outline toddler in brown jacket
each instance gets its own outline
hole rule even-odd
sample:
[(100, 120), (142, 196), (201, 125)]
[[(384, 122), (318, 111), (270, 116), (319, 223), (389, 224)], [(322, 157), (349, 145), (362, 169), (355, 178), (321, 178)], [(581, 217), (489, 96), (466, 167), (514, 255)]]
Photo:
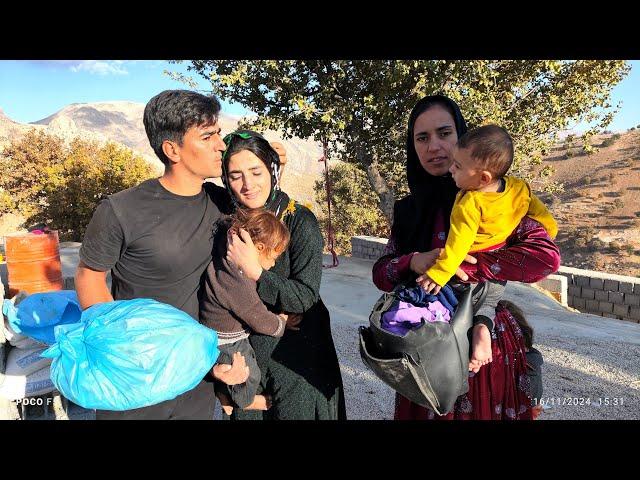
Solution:
[(269, 407), (269, 398), (265, 395), (256, 395), (261, 376), (254, 352), (248, 338), (251, 331), (281, 338), (287, 325), (287, 315), (270, 312), (259, 297), (256, 288), (256, 282), (243, 275), (236, 265), (226, 259), (227, 235), (228, 230), (237, 231), (242, 228), (248, 232), (259, 253), (259, 260), (262, 267), (267, 270), (273, 267), (278, 256), (286, 250), (290, 237), (287, 227), (272, 213), (266, 210), (248, 210), (238, 209), (237, 213), (220, 221), (214, 242), (213, 258), (206, 271), (200, 301), (200, 322), (216, 331), (218, 335), (220, 353), (217, 363), (232, 363), (233, 353), (240, 352), (245, 358), (246, 364), (249, 368), (249, 377), (245, 383), (237, 385), (227, 385), (216, 381), (216, 393), (227, 416), (231, 413), (234, 406), (244, 409), (254, 409), (265, 410)]

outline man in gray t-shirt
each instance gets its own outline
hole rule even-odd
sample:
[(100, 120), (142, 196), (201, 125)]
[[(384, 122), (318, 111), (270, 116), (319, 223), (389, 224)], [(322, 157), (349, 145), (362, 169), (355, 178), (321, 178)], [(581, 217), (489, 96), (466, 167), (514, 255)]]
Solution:
[[(172, 305), (198, 319), (198, 292), (202, 275), (211, 259), (213, 225), (221, 213), (216, 204), (225, 192), (204, 180), (222, 175), (222, 153), (225, 149), (218, 124), (220, 105), (215, 97), (184, 90), (163, 91), (151, 99), (145, 107), (144, 126), (152, 148), (166, 168), (161, 178), (148, 180), (137, 186), (110, 196), (99, 204), (87, 229), (80, 252), (80, 261), (75, 278), (78, 297), (83, 309), (100, 302), (137, 298), (152, 298)], [(123, 412), (97, 411), (97, 419), (213, 419), (215, 400), (212, 382), (203, 380), (197, 387), (171, 400), (147, 407)], [(214, 377), (230, 385), (244, 383), (249, 375), (243, 356), (236, 356), (232, 365), (216, 365), (212, 371)], [(112, 290), (108, 289), (106, 279), (107, 272), (112, 271)]]

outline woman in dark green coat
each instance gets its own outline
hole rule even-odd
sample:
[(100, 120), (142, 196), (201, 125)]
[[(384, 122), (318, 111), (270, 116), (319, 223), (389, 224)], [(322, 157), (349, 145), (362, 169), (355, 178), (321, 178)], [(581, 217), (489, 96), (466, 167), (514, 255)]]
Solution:
[(291, 236), (289, 247), (277, 260), (275, 266), (264, 271), (257, 260), (257, 252), (248, 234), (230, 235), (227, 256), (249, 277), (257, 281), (259, 296), (271, 311), (302, 315), (298, 330), (287, 330), (281, 339), (253, 333), (250, 337), (262, 374), (261, 390), (272, 397), (272, 407), (266, 411), (242, 411), (235, 408), (231, 419), (292, 419), (303, 420), (326, 419), (346, 419), (343, 385), (337, 355), (331, 334), (329, 313), (319, 295), (322, 270), (323, 240), (316, 217), (309, 209), (291, 199), (279, 187), (280, 166), (278, 154), (260, 134), (246, 130), (241, 130), (224, 137), (227, 148), (223, 158), (223, 180), (231, 197), (229, 211), (239, 208), (265, 208), (271, 211), (287, 225)]

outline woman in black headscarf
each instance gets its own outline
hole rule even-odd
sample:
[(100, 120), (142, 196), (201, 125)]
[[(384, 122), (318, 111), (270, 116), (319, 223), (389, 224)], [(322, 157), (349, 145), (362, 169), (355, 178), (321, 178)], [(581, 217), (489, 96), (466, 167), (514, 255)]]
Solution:
[(262, 374), (261, 389), (272, 397), (272, 406), (267, 412), (234, 410), (233, 419), (346, 419), (343, 387), (336, 351), (331, 334), (329, 313), (319, 295), (322, 266), (323, 240), (316, 217), (309, 209), (291, 199), (279, 187), (280, 162), (278, 154), (261, 135), (249, 130), (239, 130), (224, 138), (227, 148), (223, 158), (223, 180), (231, 198), (229, 213), (238, 208), (265, 208), (273, 212), (288, 227), (291, 237), (288, 249), (278, 258), (274, 267), (267, 271), (262, 269), (257, 260), (257, 252), (246, 232), (229, 237), (228, 256), (247, 276), (257, 281), (259, 296), (271, 311), (303, 315), (298, 330), (287, 330), (281, 339), (253, 333), (250, 337)]
[[(407, 179), (411, 194), (395, 203), (391, 235), (384, 254), (373, 267), (373, 281), (380, 290), (391, 291), (398, 283), (417, 278), (434, 264), (446, 242), (451, 211), (458, 189), (448, 170), (453, 162), (451, 151), (457, 141), (468, 129), (458, 106), (453, 100), (441, 95), (432, 95), (421, 99), (414, 107), (409, 117), (406, 148), (407, 154)], [(479, 323), (473, 329), (491, 329), (493, 362), (480, 368), (477, 374), (469, 374), (469, 392), (458, 399), (453, 412), (437, 419), (531, 419), (531, 406), (527, 381), (525, 351), (522, 334), (515, 320), (507, 309), (498, 309), (493, 324)], [(534, 282), (558, 270), (560, 261), (559, 250), (539, 223), (525, 217), (509, 238), (505, 248), (491, 252), (474, 253), (455, 273), (462, 281), (479, 282), (488, 280)], [(396, 394), (395, 419), (433, 419), (436, 414)]]

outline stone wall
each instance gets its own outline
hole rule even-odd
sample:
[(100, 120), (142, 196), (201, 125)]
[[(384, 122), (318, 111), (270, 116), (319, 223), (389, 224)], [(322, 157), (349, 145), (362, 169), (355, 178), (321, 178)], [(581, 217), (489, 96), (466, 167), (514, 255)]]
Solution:
[(386, 246), (388, 239), (369, 236), (355, 236), (351, 238), (352, 252), (352, 257), (376, 260), (381, 257)]
[(605, 273), (568, 267), (561, 267), (557, 273), (567, 278), (567, 301), (568, 305), (580, 311), (617, 319), (628, 320), (640, 323), (640, 278)]

